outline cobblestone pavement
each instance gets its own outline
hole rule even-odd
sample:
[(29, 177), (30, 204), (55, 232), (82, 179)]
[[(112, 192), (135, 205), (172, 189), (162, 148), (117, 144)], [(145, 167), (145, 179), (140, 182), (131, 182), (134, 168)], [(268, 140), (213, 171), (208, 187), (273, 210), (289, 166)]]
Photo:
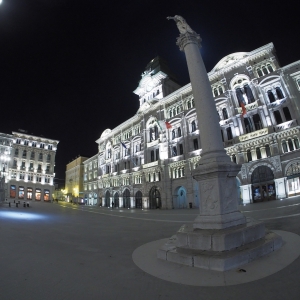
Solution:
[[(181, 225), (193, 221), (198, 213), (198, 209), (172, 210), (151, 210), (117, 209), (73, 205), (68, 203), (42, 203), (32, 202), (29, 208), (0, 206), (0, 300), (47, 299), (64, 300), (73, 299), (220, 299), (224, 300), (245, 299), (287, 299), (291, 300), (300, 298), (300, 258), (296, 259), (292, 264), (277, 273), (263, 279), (245, 284), (223, 287), (199, 287), (177, 284), (158, 279), (140, 270), (132, 261), (132, 253), (138, 247), (148, 242), (169, 237), (175, 233)], [(285, 230), (300, 235), (300, 197), (253, 204), (239, 207), (247, 215), (264, 221), (269, 229)]]

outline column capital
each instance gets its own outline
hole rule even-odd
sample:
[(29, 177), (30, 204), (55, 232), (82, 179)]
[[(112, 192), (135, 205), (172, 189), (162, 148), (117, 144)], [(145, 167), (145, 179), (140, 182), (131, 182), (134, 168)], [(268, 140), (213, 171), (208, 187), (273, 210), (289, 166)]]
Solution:
[(180, 35), (177, 39), (176, 45), (178, 45), (180, 50), (180, 51), (184, 51), (185, 46), (189, 44), (194, 44), (198, 46), (200, 50), (201, 46), (201, 41), (200, 35), (195, 32), (191, 33), (187, 32), (185, 33)]

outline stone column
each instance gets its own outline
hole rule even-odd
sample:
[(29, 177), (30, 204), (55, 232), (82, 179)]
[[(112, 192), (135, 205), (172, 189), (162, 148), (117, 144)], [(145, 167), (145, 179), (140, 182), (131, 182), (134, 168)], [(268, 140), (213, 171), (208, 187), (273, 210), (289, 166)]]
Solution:
[[(200, 268), (223, 271), (235, 268), (252, 260), (278, 249), (282, 243), (281, 238), (273, 233), (265, 233), (265, 228), (263, 223), (247, 218), (238, 210), (238, 197), (236, 181), (236, 176), (241, 167), (230, 160), (223, 147), (217, 114), (208, 77), (199, 51), (200, 37), (189, 26), (181, 16), (175, 16), (174, 19), (181, 34), (177, 41), (180, 48), (186, 55), (195, 102), (202, 144), (202, 156), (197, 167), (192, 173), (194, 178), (200, 183), (200, 212), (192, 225), (183, 225), (177, 233), (175, 239), (171, 239), (157, 251), (157, 257), (161, 259)], [(262, 242), (260, 246), (252, 242), (260, 240)]]
[(201, 158), (198, 166), (193, 173), (194, 178), (199, 181), (200, 185), (200, 212), (199, 216), (195, 219), (194, 228), (207, 229), (220, 229), (245, 223), (246, 219), (244, 215), (238, 211), (238, 200), (237, 193), (231, 192), (236, 190), (236, 175), (240, 170), (240, 166), (232, 162), (224, 149), (221, 137), (219, 122), (211, 87), (207, 73), (199, 50), (201, 40), (199, 35), (188, 26), (183, 28), (181, 20), (175, 20), (181, 34), (177, 40), (177, 44), (181, 51), (185, 52), (195, 103), (202, 148)]

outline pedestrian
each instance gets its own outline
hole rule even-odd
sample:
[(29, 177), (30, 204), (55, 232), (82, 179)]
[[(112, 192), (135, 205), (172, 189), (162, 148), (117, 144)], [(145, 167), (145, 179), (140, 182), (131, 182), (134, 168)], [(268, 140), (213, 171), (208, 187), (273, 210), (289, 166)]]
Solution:
[(112, 200), (112, 210), (114, 207), (114, 202)]

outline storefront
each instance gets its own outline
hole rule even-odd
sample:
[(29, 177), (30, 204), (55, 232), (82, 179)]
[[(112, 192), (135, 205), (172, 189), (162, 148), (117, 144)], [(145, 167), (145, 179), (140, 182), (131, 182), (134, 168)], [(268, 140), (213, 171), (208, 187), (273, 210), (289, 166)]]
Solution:
[(288, 168), (286, 172), (288, 196), (292, 196), (299, 195), (300, 193), (300, 162), (293, 162)]

